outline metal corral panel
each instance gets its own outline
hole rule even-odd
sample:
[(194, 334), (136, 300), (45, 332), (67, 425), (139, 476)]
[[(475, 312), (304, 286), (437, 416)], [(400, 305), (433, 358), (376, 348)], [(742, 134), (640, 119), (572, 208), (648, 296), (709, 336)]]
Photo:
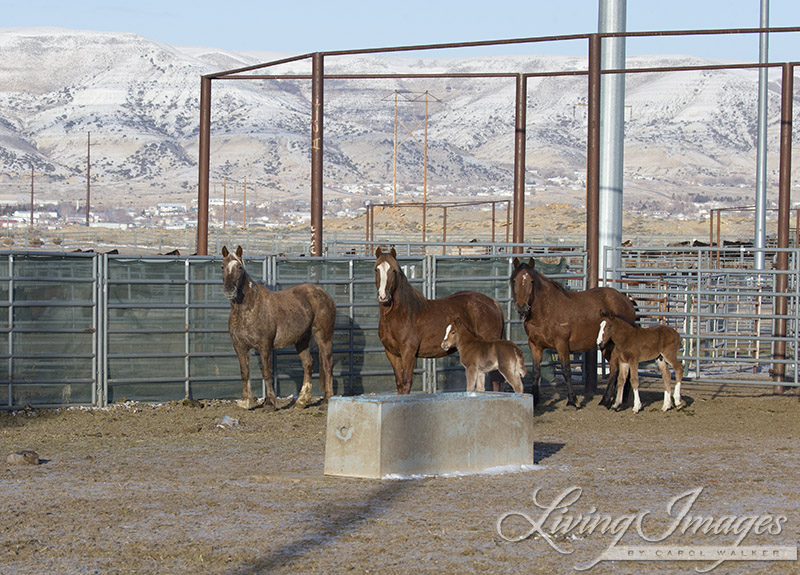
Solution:
[(328, 409), (324, 474), (368, 478), (382, 478), (395, 474), (405, 476), (479, 472), (494, 467), (516, 465), (532, 465), (534, 461), (533, 420), (533, 399), (531, 395), (487, 392), (460, 392), (439, 394), (417, 393), (406, 395), (371, 395), (331, 398)]

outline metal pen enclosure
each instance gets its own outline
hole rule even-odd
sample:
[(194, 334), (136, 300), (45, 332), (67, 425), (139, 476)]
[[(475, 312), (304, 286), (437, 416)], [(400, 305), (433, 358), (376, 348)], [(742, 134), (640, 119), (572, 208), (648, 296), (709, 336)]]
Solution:
[[(226, 329), (230, 303), (222, 296), (220, 258), (204, 256), (128, 256), (104, 254), (11, 252), (0, 256), (0, 312), (4, 326), (0, 333), (0, 409), (81, 405), (101, 406), (126, 400), (162, 402), (187, 398), (234, 399), (240, 396), (239, 366)], [(797, 356), (800, 250), (788, 250), (790, 272), (752, 270), (752, 249), (703, 248), (620, 248), (617, 288), (635, 298), (642, 324), (669, 323), (684, 336), (683, 356), (689, 381), (773, 385), (776, 364), (786, 371), (781, 385), (798, 385)], [(274, 290), (305, 282), (317, 283), (333, 295), (338, 307), (334, 343), (334, 392), (339, 395), (395, 391), (394, 376), (378, 336), (378, 318), (372, 257), (349, 256), (320, 258), (266, 256), (246, 258), (248, 273)], [(530, 357), (522, 324), (510, 300), (509, 283), (513, 255), (496, 250), (474, 255), (425, 255), (410, 249), (398, 259), (411, 283), (431, 299), (466, 289), (483, 292), (502, 304), (506, 320), (506, 336), (521, 346), (530, 366)], [(442, 358), (417, 360), (414, 392), (463, 391), (464, 374), (456, 354)], [(574, 289), (586, 288), (586, 253), (572, 247), (559, 251), (533, 245), (527, 255), (552, 260), (564, 255), (570, 268), (553, 276)], [(297, 393), (302, 380), (302, 368), (293, 348), (274, 351), (274, 386), (281, 397)], [(259, 356), (251, 353), (251, 377), (263, 396)], [(557, 368), (554, 353), (543, 367), (545, 381), (552, 381)], [(787, 298), (787, 316), (779, 318), (773, 303), (779, 297)], [(773, 319), (786, 319), (786, 334), (773, 333)], [(779, 292), (774, 287), (780, 274), (787, 278), (788, 292)], [(772, 348), (778, 343), (785, 347), (784, 357), (776, 358)], [(320, 394), (315, 374), (315, 394)], [(774, 247), (766, 256), (775, 257)]]

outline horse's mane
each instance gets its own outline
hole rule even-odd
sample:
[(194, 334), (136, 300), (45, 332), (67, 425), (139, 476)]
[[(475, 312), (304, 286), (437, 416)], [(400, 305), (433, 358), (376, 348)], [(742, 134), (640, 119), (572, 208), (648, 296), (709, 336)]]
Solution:
[(398, 282), (393, 297), (408, 308), (409, 312), (412, 317), (421, 313), (428, 307), (429, 301), (421, 292), (411, 285), (395, 259), (393, 263), (387, 259), (390, 263), (397, 273)]
[(566, 294), (570, 293), (568, 289), (562, 284), (552, 280), (526, 263), (520, 263), (513, 271), (509, 279), (513, 282), (517, 275), (523, 271), (527, 271), (532, 279), (534, 289), (541, 288), (544, 283), (548, 284)]

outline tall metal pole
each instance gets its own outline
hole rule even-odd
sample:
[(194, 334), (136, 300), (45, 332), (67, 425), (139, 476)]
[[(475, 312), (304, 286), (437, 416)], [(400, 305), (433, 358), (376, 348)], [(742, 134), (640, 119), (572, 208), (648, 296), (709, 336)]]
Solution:
[[(754, 246), (756, 248), (754, 265), (757, 270), (765, 270), (765, 255), (763, 250), (766, 246), (766, 198), (767, 162), (767, 123), (768, 101), (768, 81), (769, 69), (762, 66), (759, 70), (758, 99), (757, 157), (756, 179)], [(759, 62), (765, 65), (768, 61), (768, 33), (762, 32), (759, 36)], [(769, 25), (769, 0), (761, 0), (760, 27), (766, 29)]]
[[(781, 114), (779, 184), (778, 247), (776, 266), (778, 273), (775, 280), (775, 293), (782, 294), (787, 292), (788, 280), (786, 273), (788, 269), (788, 248), (791, 195), (791, 161), (792, 139), (793, 97), (793, 66), (786, 62), (782, 68), (782, 91)], [(786, 359), (786, 338), (787, 295), (777, 295), (775, 299), (775, 318), (773, 322), (773, 335), (776, 339), (773, 346), (773, 359), (781, 361)], [(777, 382), (785, 381), (786, 364), (782, 363), (774, 363), (772, 371), (773, 379)], [(784, 387), (776, 386), (776, 392), (782, 392)]]
[(324, 64), (323, 55), (318, 52), (312, 55), (312, 132), (311, 167), (311, 256), (322, 256), (322, 248), (323, 220), (322, 216), (323, 196), (323, 136)]
[(209, 202), (209, 174), (210, 152), (210, 128), (211, 106), (211, 77), (203, 76), (201, 80), (200, 109), (199, 144), (199, 150), (198, 163), (199, 167), (198, 180), (198, 215), (196, 249), (197, 255), (208, 255), (208, 224)]
[(600, 111), (600, 96), (601, 38), (597, 33), (589, 36), (588, 110), (587, 161), (587, 176), (586, 215), (587, 219), (586, 238), (587, 264), (587, 289), (598, 286), (598, 246), (599, 224), (599, 189), (600, 137), (599, 121)]
[[(599, 190), (600, 138), (599, 120), (600, 112), (600, 91), (601, 39), (598, 34), (591, 34), (589, 40), (588, 109), (587, 162), (587, 188), (586, 205), (587, 229), (586, 233), (587, 269), (587, 288), (598, 287)], [(584, 396), (588, 398), (595, 394), (597, 387), (597, 353), (591, 351), (584, 354), (584, 364), (586, 368), (584, 380)]]
[(427, 163), (428, 141), (428, 92), (426, 89), (425, 94), (425, 104), (424, 127), (424, 167), (423, 184), (424, 202), (427, 203)]
[(393, 166), (393, 204), (396, 204), (397, 180), (397, 156), (398, 138), (397, 134), (398, 128), (398, 93), (395, 89), (395, 99), (394, 132), (394, 143)]
[[(526, 159), (526, 131), (527, 91), (527, 77), (518, 74), (516, 80), (515, 144), (514, 167), (513, 218), (513, 227), (512, 242), (519, 245), (524, 241), (525, 167)], [(522, 246), (516, 246), (511, 250), (517, 254), (522, 252)]]
[(90, 227), (90, 168), (91, 164), (90, 157), (90, 149), (91, 145), (90, 140), (90, 132), (87, 132), (87, 163), (86, 202), (85, 211), (86, 227)]
[[(623, 174), (624, 160), (624, 120), (625, 74), (608, 74), (601, 77), (600, 117), (599, 204), (599, 260), (601, 268), (600, 274), (606, 281), (614, 279), (609, 271), (618, 268), (619, 255), (616, 251), (606, 253), (606, 249), (621, 246), (622, 236)], [(600, 0), (598, 29), (600, 33), (607, 32), (626, 32), (626, 0)], [(603, 38), (601, 62), (602, 69), (625, 69), (625, 38)]]

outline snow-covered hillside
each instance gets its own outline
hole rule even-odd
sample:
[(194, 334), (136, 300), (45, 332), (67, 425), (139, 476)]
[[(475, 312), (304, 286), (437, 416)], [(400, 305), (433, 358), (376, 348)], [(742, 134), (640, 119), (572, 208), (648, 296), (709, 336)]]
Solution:
[[(23, 177), (33, 169), (44, 192), (53, 199), (75, 201), (85, 187), (88, 132), (91, 136), (92, 177), (97, 201), (109, 205), (152, 205), (157, 202), (188, 201), (196, 195), (200, 75), (277, 59), (286, 55), (227, 52), (210, 48), (168, 46), (139, 36), (54, 29), (0, 29), (0, 196), (22, 196), (30, 182)], [(394, 177), (395, 99), (397, 95), (398, 140), (397, 181), (401, 190), (422, 186), (425, 136), (424, 114), (427, 91), (427, 182), (431, 195), (510, 192), (513, 183), (514, 79), (429, 79), (327, 80), (325, 86), (325, 183), (333, 196), (370, 193), (383, 201)], [(626, 202), (634, 206), (670, 205), (720, 192), (720, 199), (751, 193), (755, 170), (757, 76), (755, 70), (630, 74), (626, 85)], [(214, 81), (212, 95), (212, 180), (248, 181), (253, 193), (276, 200), (305, 196), (308, 188), (311, 129), (310, 81), (306, 80)], [(586, 111), (586, 77), (530, 78), (528, 85), (527, 165), (532, 201), (546, 201), (557, 187), (581, 201), (581, 179), (585, 169)], [(584, 58), (533, 55), (524, 57), (421, 60), (415, 57), (357, 56), (325, 59), (325, 74), (512, 72), (562, 71), (586, 68)], [(779, 74), (774, 71), (770, 88), (769, 169), (773, 184), (777, 177)], [(629, 68), (705, 63), (687, 56), (629, 58)], [(310, 73), (310, 61), (281, 66), (281, 73)]]

